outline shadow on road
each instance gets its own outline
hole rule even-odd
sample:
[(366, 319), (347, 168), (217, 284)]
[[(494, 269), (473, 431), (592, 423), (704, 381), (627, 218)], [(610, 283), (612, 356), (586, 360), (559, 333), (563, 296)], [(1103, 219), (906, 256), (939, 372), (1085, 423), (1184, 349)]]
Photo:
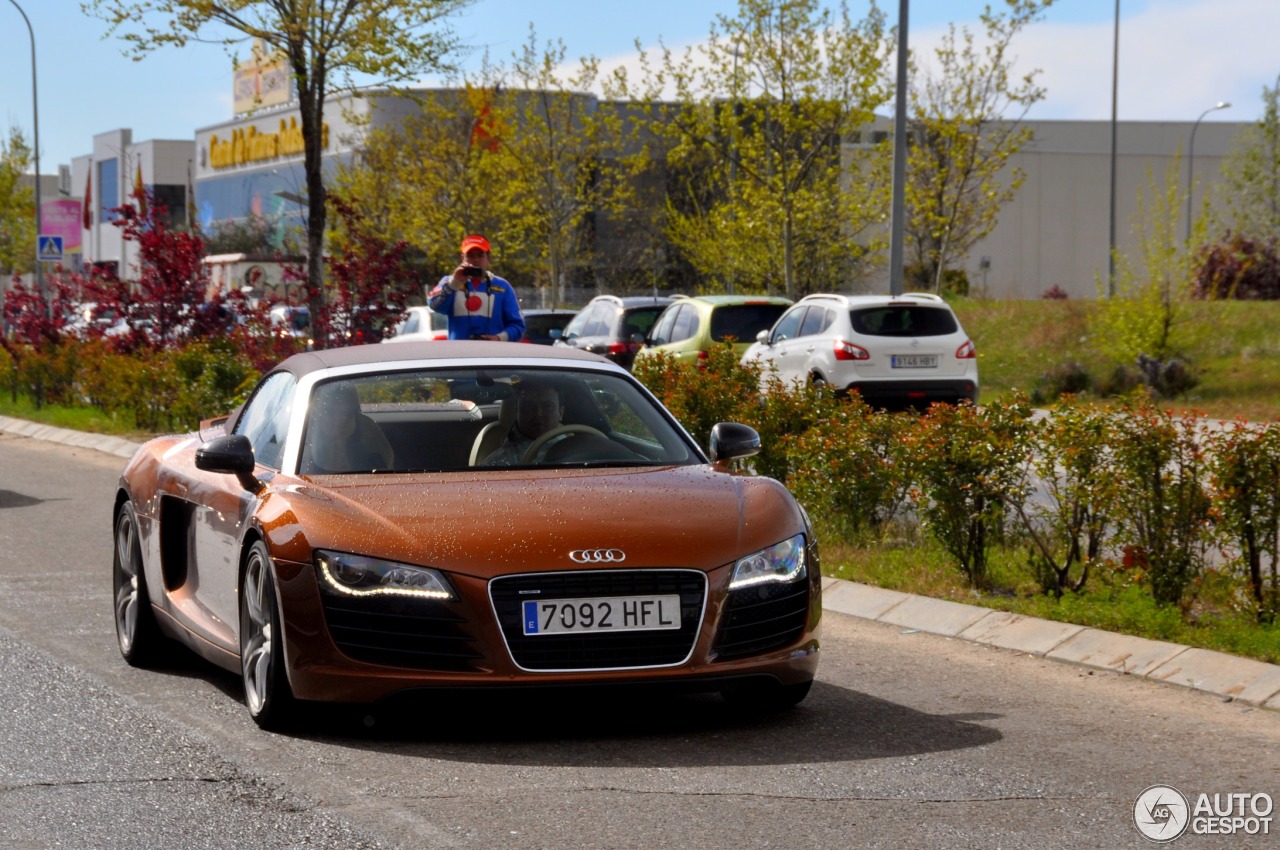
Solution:
[[(374, 705), (301, 703), (290, 736), (332, 746), (406, 757), (485, 764), (538, 767), (630, 767), (671, 768), (844, 762), (905, 757), (985, 746), (1003, 740), (1000, 731), (981, 724), (1001, 718), (994, 713), (934, 715), (819, 680), (804, 703), (787, 711), (755, 711), (727, 703), (717, 694), (670, 694), (649, 689), (548, 691), (510, 690), (414, 692)], [(213, 668), (183, 649), (153, 673), (204, 681), (238, 704), (244, 696), (239, 676)]]
[(7, 490), (0, 490), (0, 509), (11, 508), (28, 507), (41, 504), (52, 501), (67, 501), (67, 499), (43, 499)]
[(601, 766), (658, 767), (730, 766), (838, 762), (900, 757), (990, 745), (1003, 737), (995, 730), (971, 721), (980, 718), (931, 715), (819, 681), (801, 706), (782, 712), (752, 712), (731, 706), (715, 695), (518, 695), (502, 694), (403, 698), (379, 707), (318, 707), (296, 733), (338, 746), (412, 757), (519, 766), (597, 767)]

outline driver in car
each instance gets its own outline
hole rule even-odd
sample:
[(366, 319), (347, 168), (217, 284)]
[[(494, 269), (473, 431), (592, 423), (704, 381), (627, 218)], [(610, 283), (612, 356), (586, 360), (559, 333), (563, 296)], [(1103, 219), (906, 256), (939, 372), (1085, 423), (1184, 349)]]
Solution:
[(515, 421), (502, 446), (483, 460), (481, 466), (512, 466), (524, 463), (524, 456), (539, 437), (561, 425), (564, 412), (564, 405), (558, 389), (549, 383), (522, 382), (516, 389), (516, 416)]

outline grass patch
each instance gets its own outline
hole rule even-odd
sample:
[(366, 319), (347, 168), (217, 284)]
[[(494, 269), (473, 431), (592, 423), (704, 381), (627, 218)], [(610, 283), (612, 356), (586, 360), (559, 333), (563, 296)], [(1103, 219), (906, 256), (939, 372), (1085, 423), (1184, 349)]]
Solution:
[(71, 407), (46, 405), (37, 410), (27, 397), (21, 396), (15, 401), (8, 394), (0, 396), (0, 415), (27, 420), (62, 428), (92, 433), (106, 434), (139, 441), (147, 440), (155, 434), (138, 429), (133, 419), (132, 411), (115, 416), (108, 416), (98, 409), (90, 407)]
[(1219, 598), (1207, 589), (1190, 607), (1195, 616), (1189, 617), (1179, 608), (1157, 606), (1147, 590), (1132, 586), (1109, 587), (1095, 578), (1082, 594), (1067, 594), (1060, 600), (1041, 592), (1026, 570), (1024, 550), (1013, 546), (995, 548), (991, 554), (991, 590), (981, 592), (968, 587), (947, 553), (936, 542), (927, 537), (915, 542), (904, 541), (851, 543), (820, 533), (824, 574), (869, 585), (1156, 640), (1219, 651), (1272, 663), (1280, 663), (1280, 625), (1260, 626), (1248, 612), (1237, 610), (1230, 598)]
[[(1106, 380), (1118, 364), (1099, 354), (1093, 342), (1093, 320), (1103, 305), (1096, 301), (1048, 300), (1018, 301), (959, 300), (952, 305), (978, 349), (983, 400), (1002, 398), (1017, 389), (1029, 394), (1043, 375), (1051, 369), (1073, 360), (1083, 365), (1095, 381)], [(1280, 301), (1219, 301), (1194, 303), (1188, 312), (1196, 323), (1213, 328), (1212, 333), (1200, 334), (1194, 346), (1184, 353), (1200, 375), (1200, 383), (1185, 396), (1166, 403), (1171, 407), (1196, 409), (1213, 418), (1261, 421), (1280, 418)]]

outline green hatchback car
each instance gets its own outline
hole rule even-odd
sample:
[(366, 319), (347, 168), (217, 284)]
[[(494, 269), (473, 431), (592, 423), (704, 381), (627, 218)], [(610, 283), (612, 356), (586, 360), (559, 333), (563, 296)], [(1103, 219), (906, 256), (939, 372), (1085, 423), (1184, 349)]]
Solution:
[(636, 355), (637, 363), (663, 352), (683, 362), (695, 363), (708, 357), (709, 350), (717, 343), (731, 342), (740, 357), (754, 341), (759, 332), (770, 328), (793, 302), (783, 297), (750, 295), (707, 295), (682, 297), (670, 304), (657, 319), (645, 341), (645, 346)]

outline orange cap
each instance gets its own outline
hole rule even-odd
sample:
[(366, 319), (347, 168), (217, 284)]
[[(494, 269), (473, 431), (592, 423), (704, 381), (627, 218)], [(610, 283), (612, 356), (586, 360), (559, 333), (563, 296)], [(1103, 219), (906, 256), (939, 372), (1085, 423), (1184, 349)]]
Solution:
[(469, 250), (480, 249), (486, 253), (490, 253), (490, 244), (486, 238), (480, 235), (469, 235), (464, 238), (461, 244), (461, 253), (466, 254)]

